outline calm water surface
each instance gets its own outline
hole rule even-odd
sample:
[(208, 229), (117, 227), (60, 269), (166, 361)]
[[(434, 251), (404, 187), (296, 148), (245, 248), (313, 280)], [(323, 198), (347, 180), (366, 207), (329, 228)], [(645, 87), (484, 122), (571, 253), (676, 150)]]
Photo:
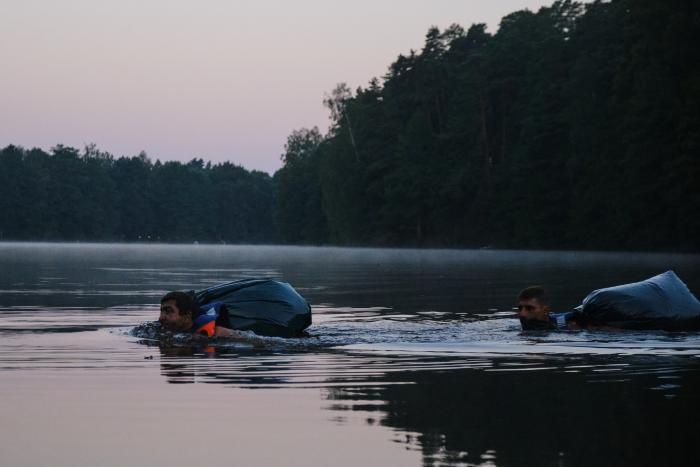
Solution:
[[(515, 296), (522, 287), (536, 283), (549, 287), (557, 310), (573, 308), (592, 289), (639, 280), (673, 268), (697, 295), (700, 291), (700, 257), (690, 255), (315, 248), (290, 247), (32, 244), (0, 244), (0, 466), (302, 465), (482, 465), (487, 466), (698, 465), (700, 440), (700, 336), (696, 333), (632, 332), (522, 333), (512, 311)], [(309, 339), (266, 339), (263, 349), (240, 343), (218, 343), (214, 346), (166, 345), (131, 332), (138, 324), (156, 319), (160, 295), (172, 289), (200, 289), (214, 284), (251, 276), (277, 278), (293, 284), (312, 305), (314, 316)]]

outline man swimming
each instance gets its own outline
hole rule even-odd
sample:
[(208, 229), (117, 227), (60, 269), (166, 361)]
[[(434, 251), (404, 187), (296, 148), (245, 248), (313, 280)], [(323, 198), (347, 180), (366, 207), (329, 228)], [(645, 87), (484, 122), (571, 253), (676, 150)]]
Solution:
[(581, 325), (575, 321), (576, 312), (552, 313), (546, 293), (544, 288), (540, 286), (532, 286), (524, 289), (519, 293), (518, 300), (518, 314), (523, 330), (550, 330), (563, 329), (576, 330), (581, 329)]
[(227, 314), (223, 313), (210, 312), (211, 309), (201, 311), (191, 294), (179, 291), (168, 292), (161, 300), (159, 321), (162, 327), (172, 332), (191, 332), (195, 335), (209, 337), (221, 337), (236, 338), (249, 341), (249, 337), (239, 331), (230, 329)]

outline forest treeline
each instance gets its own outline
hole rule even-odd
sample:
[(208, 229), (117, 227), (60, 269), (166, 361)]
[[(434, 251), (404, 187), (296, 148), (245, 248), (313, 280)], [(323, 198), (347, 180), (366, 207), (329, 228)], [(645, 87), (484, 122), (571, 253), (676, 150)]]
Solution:
[(385, 76), (356, 91), (339, 84), (324, 100), (333, 121), (327, 135), (314, 128), (291, 132), (282, 158), (284, 166), (272, 176), (228, 164), (152, 162), (144, 156), (116, 159), (90, 146), (83, 151), (57, 146), (51, 154), (9, 146), (0, 153), (0, 230), (5, 239), (68, 239), (192, 241), (267, 242), (313, 244), (658, 250), (698, 251), (700, 234), (700, 4), (694, 0), (616, 0), (584, 4), (563, 0), (535, 12), (519, 11), (504, 17), (496, 34), (488, 33), (484, 24), (428, 30), (422, 50), (398, 57)]
[(284, 167), (278, 172), (280, 230), (285, 240), (293, 242), (356, 244), (493, 246), (527, 248), (633, 249), (698, 250), (700, 236), (700, 2), (692, 0), (617, 0), (585, 4), (562, 0), (536, 12), (518, 11), (503, 18), (497, 34), (489, 34), (483, 25), (428, 30), (422, 50), (396, 59), (382, 82), (375, 80), (353, 93), (341, 85), (326, 99), (334, 124), (329, 135), (321, 137), (316, 130), (302, 130), (290, 135)]
[(154, 241), (173, 242), (276, 242), (278, 238), (275, 216), (275, 199), (272, 178), (267, 173), (248, 170), (230, 163), (212, 165), (196, 158), (188, 163), (151, 161), (144, 155), (116, 158), (89, 145), (83, 151), (58, 145), (49, 154), (39, 149), (27, 150), (10, 145), (0, 152), (0, 238), (7, 240)]

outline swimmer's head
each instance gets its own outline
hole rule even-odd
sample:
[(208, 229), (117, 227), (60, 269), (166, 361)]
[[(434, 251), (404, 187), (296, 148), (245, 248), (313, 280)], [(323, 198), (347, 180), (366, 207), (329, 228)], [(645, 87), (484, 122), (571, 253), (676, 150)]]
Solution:
[(192, 328), (193, 319), (197, 312), (198, 308), (197, 304), (192, 295), (188, 293), (180, 291), (174, 291), (168, 293), (162, 297), (161, 301), (159, 321), (162, 326), (166, 329), (177, 332), (188, 331)]
[(547, 296), (544, 288), (540, 286), (532, 286), (526, 288), (521, 291), (518, 297), (518, 315), (523, 329), (527, 330), (548, 329), (552, 327), (549, 318), (550, 309)]

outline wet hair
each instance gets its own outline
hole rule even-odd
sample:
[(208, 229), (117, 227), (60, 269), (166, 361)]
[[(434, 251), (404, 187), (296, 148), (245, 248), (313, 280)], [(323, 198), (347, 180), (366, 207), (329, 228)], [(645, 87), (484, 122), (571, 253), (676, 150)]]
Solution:
[(548, 297), (544, 288), (540, 286), (531, 286), (524, 289), (520, 292), (518, 296), (518, 300), (525, 300), (536, 299), (540, 304), (544, 305), (548, 305)]
[(193, 318), (198, 314), (199, 308), (194, 298), (193, 294), (181, 291), (173, 291), (164, 295), (160, 300), (161, 305), (167, 301), (174, 300), (180, 312), (186, 314), (190, 314)]

